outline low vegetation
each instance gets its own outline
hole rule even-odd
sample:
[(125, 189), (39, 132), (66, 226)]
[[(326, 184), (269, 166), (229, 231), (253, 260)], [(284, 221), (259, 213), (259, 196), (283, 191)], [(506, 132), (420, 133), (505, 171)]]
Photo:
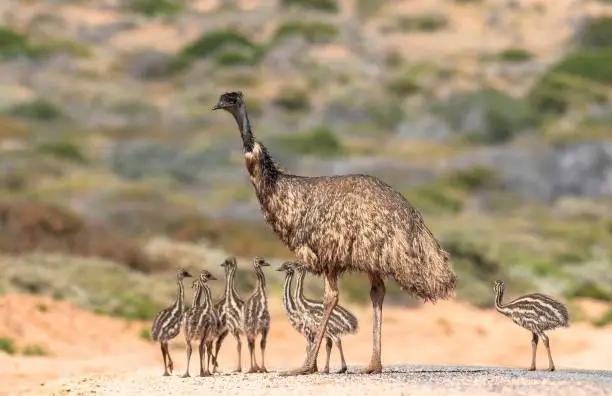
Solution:
[(31, 345), (26, 345), (23, 349), (21, 353), (26, 356), (45, 356), (49, 355), (49, 352), (43, 347), (39, 345), (33, 344)]
[(128, 0), (126, 6), (128, 10), (142, 14), (151, 17), (173, 16), (184, 9), (183, 2), (179, 0)]
[(338, 156), (343, 154), (345, 150), (340, 140), (328, 126), (320, 125), (311, 130), (285, 135), (276, 139), (276, 143), (281, 146), (284, 150), (303, 155), (315, 155), (321, 157), (325, 157)]
[(294, 37), (296, 36), (304, 38), (308, 42), (312, 44), (325, 43), (331, 42), (339, 34), (338, 30), (334, 25), (327, 23), (318, 21), (298, 20), (294, 20), (285, 22), (278, 26), (273, 36), (273, 40), (278, 41), (282, 40), (288, 37)]
[(421, 32), (434, 32), (446, 28), (448, 24), (448, 20), (444, 15), (432, 13), (431, 14), (415, 15), (404, 15), (397, 17), (396, 25), (399, 30), (404, 33)]
[(0, 351), (5, 353), (11, 355), (15, 354), (16, 351), (16, 347), (14, 342), (12, 339), (4, 337), (0, 337)]
[(281, 5), (286, 8), (294, 7), (318, 11), (329, 13), (336, 13), (340, 10), (340, 6), (336, 0), (281, 0)]

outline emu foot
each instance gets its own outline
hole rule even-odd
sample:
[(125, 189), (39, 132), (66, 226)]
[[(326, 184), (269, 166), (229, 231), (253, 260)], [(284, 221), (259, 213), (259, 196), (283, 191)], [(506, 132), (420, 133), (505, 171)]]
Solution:
[(329, 367), (325, 367), (319, 372), (325, 374), (329, 374)]
[(554, 365), (553, 365), (549, 367), (546, 371), (552, 372), (556, 370)]
[(166, 369), (162, 375), (163, 376), (170, 376), (170, 374)]
[(279, 373), (280, 376), (288, 376), (305, 375), (312, 374), (316, 372), (315, 366), (306, 364), (306, 365), (296, 369)]
[(241, 373), (242, 371), (241, 367), (237, 367), (236, 369), (231, 372), (233, 373)]
[(347, 367), (345, 366), (344, 365), (341, 369), (336, 372), (336, 374), (342, 374), (347, 372)]
[(528, 369), (527, 367), (527, 371), (535, 371), (536, 369), (535, 365), (530, 366)]
[(211, 373), (207, 370), (205, 371), (201, 371), (199, 376), (202, 377), (207, 377), (211, 376)]
[(260, 368), (259, 366), (258, 372), (261, 373), (268, 373), (268, 372), (265, 366), (261, 366)]
[(382, 366), (380, 362), (376, 363), (371, 363), (360, 371), (361, 374), (377, 374), (382, 373)]
[(191, 375), (187, 372), (185, 373), (180, 377), (183, 378), (189, 378), (190, 376)]
[(251, 366), (251, 368), (246, 372), (249, 373), (258, 373), (259, 371), (259, 367), (257, 366)]

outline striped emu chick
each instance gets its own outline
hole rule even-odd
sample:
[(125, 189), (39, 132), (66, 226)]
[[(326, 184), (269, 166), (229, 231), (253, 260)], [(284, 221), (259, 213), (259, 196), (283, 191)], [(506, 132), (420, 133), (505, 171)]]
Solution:
[[(257, 284), (255, 289), (245, 304), (243, 318), (243, 329), (247, 339), (250, 357), (250, 366), (249, 373), (254, 373), (258, 372), (263, 373), (267, 372), (265, 365), (265, 352), (268, 334), (270, 326), (270, 317), (268, 307), (265, 276), (261, 267), (271, 265), (262, 258), (256, 256), (253, 261), (254, 270), (257, 277)], [(255, 340), (257, 335), (261, 335), (260, 345), (261, 353), (261, 366), (258, 366), (255, 355)]]
[[(206, 270), (202, 270), (200, 274), (200, 281), (202, 289), (202, 298), (201, 309), (197, 323), (197, 327), (200, 337), (200, 359), (201, 361), (200, 376), (211, 376), (209, 368), (211, 363), (216, 367), (216, 357), (213, 350), (213, 343), (220, 331), (220, 321), (216, 311), (213, 305), (211, 292), (207, 282), (210, 280), (216, 280), (216, 278)], [(205, 361), (205, 368), (202, 367), (202, 361)]]
[(285, 277), (283, 285), (283, 291), (282, 298), (283, 307), (293, 328), (305, 337), (307, 342), (307, 353), (309, 353), (312, 346), (312, 341), (314, 338), (315, 334), (308, 325), (306, 318), (298, 309), (293, 295), (292, 286), (292, 282), (295, 275), (293, 263), (289, 261), (287, 261), (280, 266), (276, 271), (285, 272)]
[[(198, 326), (198, 322), (202, 308), (201, 306), (202, 284), (200, 279), (195, 279), (192, 284), (193, 298), (192, 306), (185, 310), (183, 322), (184, 333), (186, 344), (186, 370), (182, 377), (185, 378), (190, 376), (189, 373), (190, 359), (192, 351), (191, 340), (201, 340), (201, 335)], [(200, 363), (202, 357), (200, 355)]]
[(175, 302), (170, 306), (159, 312), (153, 319), (151, 331), (151, 338), (155, 341), (160, 343), (162, 355), (164, 363), (164, 376), (169, 376), (173, 369), (173, 363), (168, 348), (168, 341), (178, 336), (183, 318), (184, 310), (184, 295), (183, 278), (192, 276), (187, 271), (181, 268), (177, 270), (176, 276), (177, 286), (177, 296)]
[[(358, 329), (358, 320), (352, 313), (340, 305), (336, 305), (332, 311), (325, 333), (326, 339), (326, 363), (323, 372), (328, 373), (332, 344), (335, 343), (340, 354), (341, 362), (341, 368), (337, 373), (343, 373), (347, 371), (347, 367), (343, 351), (341, 340), (341, 336), (348, 334), (354, 334)], [(306, 319), (307, 325), (310, 327), (313, 334), (312, 343), (312, 348), (314, 348), (314, 335), (316, 335), (316, 330), (324, 315), (324, 303), (306, 298), (303, 292), (303, 284), (306, 273), (305, 267), (294, 261), (294, 267), (297, 272), (296, 286), (294, 292), (296, 304), (298, 309)]]
[(551, 354), (548, 336), (543, 332), (561, 327), (569, 327), (569, 316), (567, 308), (561, 303), (543, 294), (535, 293), (519, 297), (506, 304), (502, 303), (505, 285), (503, 281), (497, 280), (494, 287), (495, 295), (495, 307), (497, 311), (510, 318), (518, 325), (528, 330), (532, 333), (532, 361), (529, 370), (532, 371), (536, 369), (536, 352), (539, 339), (541, 338), (547, 350), (549, 365), (548, 371), (554, 371), (555, 367)]
[[(215, 358), (217, 357), (222, 344), (226, 336), (230, 333), (235, 338), (237, 346), (237, 365), (234, 372), (241, 372), (241, 339), (244, 304), (235, 287), (235, 276), (237, 268), (236, 258), (232, 256), (227, 258), (221, 265), (225, 271), (225, 289), (222, 298), (214, 305), (219, 315), (221, 327), (219, 336), (216, 341), (215, 352)], [(216, 371), (216, 364), (213, 371)]]

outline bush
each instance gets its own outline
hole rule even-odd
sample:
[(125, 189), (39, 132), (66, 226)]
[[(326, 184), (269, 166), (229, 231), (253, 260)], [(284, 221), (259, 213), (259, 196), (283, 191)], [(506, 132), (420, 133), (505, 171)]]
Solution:
[(2, 351), (10, 355), (12, 355), (16, 352), (16, 348), (13, 340), (5, 337), (0, 337), (0, 351)]
[(599, 319), (593, 324), (598, 327), (602, 327), (607, 326), (612, 324), (612, 309), (610, 309)]
[(93, 256), (109, 259), (141, 272), (150, 272), (171, 267), (169, 262), (149, 257), (142, 249), (139, 241), (124, 234), (123, 230), (118, 230), (103, 226), (90, 224), (74, 213), (54, 205), (34, 202), (2, 202), (0, 206), (0, 251), (11, 254), (20, 254), (32, 251), (65, 252), (79, 256)]
[(281, 5), (284, 7), (296, 7), (303, 8), (325, 12), (332, 13), (337, 13), (339, 10), (339, 6), (337, 0), (281, 0)]
[(459, 213), (463, 208), (463, 199), (457, 192), (451, 189), (439, 186), (435, 184), (414, 187), (405, 192), (405, 196), (410, 203), (418, 210), (427, 213), (433, 213), (437, 214), (444, 213)]
[(194, 61), (198, 59), (204, 59), (215, 58), (218, 62), (227, 65), (242, 64), (254, 64), (259, 61), (263, 52), (259, 46), (238, 32), (230, 29), (221, 29), (206, 33), (194, 41), (183, 48), (174, 58), (171, 62), (171, 67), (175, 69), (180, 69), (188, 66)]
[[(437, 113), (455, 129), (468, 134), (469, 139), (490, 143), (502, 143), (510, 140), (518, 133), (535, 125), (536, 118), (528, 100), (514, 98), (502, 92), (492, 89), (486, 89), (481, 91), (456, 94), (445, 102), (435, 104), (433, 110)], [(479, 110), (482, 114), (482, 119), (475, 127), (480, 130), (466, 130), (465, 119), (473, 110)]]
[(36, 151), (43, 155), (47, 155), (58, 158), (78, 163), (85, 163), (86, 159), (79, 147), (69, 142), (57, 141), (50, 141), (41, 143), (36, 146)]
[(441, 178), (441, 182), (449, 186), (468, 192), (473, 192), (479, 190), (490, 188), (495, 188), (500, 186), (499, 174), (494, 169), (484, 166), (475, 166), (473, 167), (451, 172), (445, 175)]
[(152, 319), (159, 311), (165, 307), (149, 298), (149, 297), (138, 294), (125, 293), (118, 296), (117, 297), (118, 304), (115, 304), (108, 307), (96, 310), (98, 313), (116, 317), (120, 317), (130, 320), (143, 320)]
[(523, 62), (531, 60), (533, 58), (533, 54), (526, 50), (518, 48), (510, 48), (500, 52), (499, 56), (502, 61), (511, 62)]
[(308, 43), (327, 43), (332, 41), (338, 34), (338, 30), (334, 25), (317, 21), (304, 21), (296, 20), (286, 22), (280, 25), (276, 30), (273, 37), (273, 41), (279, 41), (287, 37), (298, 36), (303, 37)]
[(607, 88), (584, 78), (562, 73), (554, 72), (549, 72), (537, 81), (529, 93), (528, 98), (531, 103), (533, 109), (538, 112), (540, 116), (545, 115), (559, 115), (565, 113), (572, 105), (586, 105), (590, 103), (604, 102), (608, 100)]
[(337, 138), (329, 127), (321, 125), (312, 129), (312, 130), (285, 136), (277, 138), (277, 142), (283, 145), (287, 149), (295, 153), (307, 155), (316, 155), (326, 157), (341, 155), (345, 152), (341, 141)]
[(166, 16), (172, 16), (183, 10), (183, 5), (180, 1), (174, 0), (129, 0), (127, 8), (132, 11), (151, 17)]
[(28, 356), (45, 356), (49, 355), (48, 351), (45, 350), (42, 346), (38, 345), (28, 345), (23, 349), (22, 354)]
[(576, 51), (568, 55), (555, 66), (551, 70), (552, 73), (562, 73), (580, 77), (594, 81), (603, 84), (612, 84), (612, 67), (609, 66), (612, 64), (612, 48), (600, 49), (602, 50), (592, 49)]
[(53, 104), (43, 99), (37, 99), (32, 101), (18, 104), (12, 107), (8, 112), (11, 115), (16, 117), (38, 121), (52, 121), (61, 117), (62, 115), (61, 111)]
[(404, 98), (416, 94), (420, 92), (422, 88), (414, 78), (410, 76), (403, 76), (393, 80), (386, 85), (386, 89), (392, 94), (400, 98)]
[(398, 29), (405, 33), (414, 32), (432, 32), (443, 29), (448, 25), (448, 21), (446, 17), (441, 14), (427, 14), (415, 16), (411, 15), (405, 15), (398, 17), (396, 24), (397, 24)]
[(608, 16), (604, 16), (588, 21), (584, 29), (581, 33), (578, 42), (579, 45), (585, 48), (597, 49), (602, 48), (608, 48), (612, 47), (612, 17)]
[(273, 101), (274, 104), (288, 111), (304, 111), (309, 110), (311, 106), (309, 98), (307, 92), (303, 90), (299, 89), (291, 88), (280, 90), (279, 94)]
[(8, 28), (0, 26), (0, 60), (7, 60), (22, 56), (30, 57), (38, 55), (40, 51), (30, 43), (27, 37)]

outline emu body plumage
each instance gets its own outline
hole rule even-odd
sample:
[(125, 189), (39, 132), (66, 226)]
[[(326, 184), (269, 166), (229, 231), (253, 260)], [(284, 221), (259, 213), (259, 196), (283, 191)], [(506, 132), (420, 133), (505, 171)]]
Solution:
[(331, 312), (338, 302), (338, 278), (344, 271), (360, 271), (368, 274), (371, 282), (370, 294), (374, 310), (373, 349), (371, 361), (364, 373), (381, 373), (380, 342), (382, 308), (385, 292), (384, 277), (392, 277), (405, 290), (427, 301), (432, 301), (453, 296), (456, 280), (449, 261), (450, 257), (425, 224), (421, 215), (401, 194), (377, 178), (362, 174), (309, 177), (294, 175), (281, 168), (273, 159), (264, 145), (254, 138), (241, 91), (222, 94), (214, 109), (224, 109), (233, 115), (241, 134), (245, 164), (265, 219), (280, 239), (312, 273), (325, 276), (325, 310), (316, 337), (315, 346), (302, 367), (285, 375), (314, 373), (316, 359)]
[(545, 332), (556, 328), (569, 326), (569, 314), (567, 308), (561, 303), (548, 296), (538, 293), (528, 294), (517, 298), (505, 304), (502, 303), (503, 296), (505, 288), (503, 281), (497, 280), (494, 287), (495, 295), (495, 307), (497, 311), (510, 318), (513, 322), (531, 332), (532, 334), (532, 361), (529, 370), (532, 371), (536, 369), (536, 354), (538, 342), (541, 337), (547, 350), (549, 362), (549, 371), (554, 371), (555, 368), (550, 349), (549, 339)]

